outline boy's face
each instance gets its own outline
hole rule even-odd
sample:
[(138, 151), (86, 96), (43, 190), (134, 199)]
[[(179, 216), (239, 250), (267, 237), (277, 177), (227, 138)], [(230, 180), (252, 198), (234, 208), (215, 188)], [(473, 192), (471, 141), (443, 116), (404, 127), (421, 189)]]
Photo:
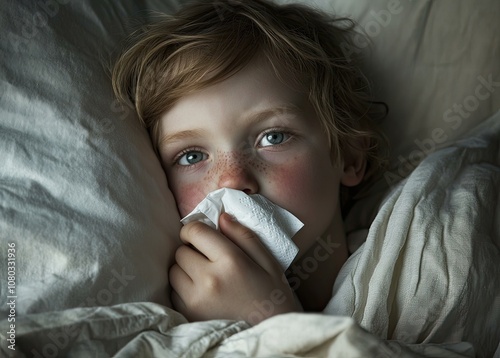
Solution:
[(184, 97), (161, 117), (159, 149), (170, 187), (176, 200), (181, 218), (189, 213), (209, 192), (224, 187), (241, 190), (249, 194), (258, 193), (294, 214), (304, 223), (304, 228), (293, 238), (302, 254), (309, 249), (316, 239), (328, 229), (337, 210), (339, 185), (342, 173), (342, 165), (332, 166), (328, 140), (306, 95), (286, 86), (276, 78), (268, 62), (260, 58), (254, 60), (245, 68), (225, 81)]

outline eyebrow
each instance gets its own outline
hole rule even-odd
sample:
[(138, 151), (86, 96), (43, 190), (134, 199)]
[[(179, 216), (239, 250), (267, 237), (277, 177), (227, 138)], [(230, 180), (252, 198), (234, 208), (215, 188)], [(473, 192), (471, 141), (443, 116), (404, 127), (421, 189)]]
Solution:
[(172, 143), (194, 138), (201, 137), (202, 137), (205, 131), (198, 129), (194, 129), (196, 130), (187, 130), (171, 134), (168, 134), (162, 137), (159, 141), (159, 145)]
[[(291, 105), (285, 106), (279, 106), (266, 109), (251, 114), (243, 120), (246, 125), (255, 125), (275, 115), (288, 114), (296, 114), (300, 112), (299, 106)], [(195, 129), (191, 130), (186, 130), (170, 134), (164, 135), (159, 141), (159, 146), (172, 143), (195, 138), (202, 137), (205, 131), (200, 129)]]
[(298, 114), (300, 111), (299, 107), (292, 105), (284, 105), (282, 106), (273, 107), (266, 109), (251, 114), (245, 119), (245, 123), (248, 125), (256, 124), (269, 118), (276, 115), (289, 114)]

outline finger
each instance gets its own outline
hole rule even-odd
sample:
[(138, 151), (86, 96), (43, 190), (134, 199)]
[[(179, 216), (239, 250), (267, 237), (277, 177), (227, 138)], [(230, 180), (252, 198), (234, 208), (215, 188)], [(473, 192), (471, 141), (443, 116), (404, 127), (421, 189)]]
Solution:
[(186, 314), (188, 310), (186, 305), (179, 294), (174, 290), (172, 289), (170, 298), (171, 298), (172, 305), (174, 309), (182, 314), (183, 314), (187, 319)]
[(191, 290), (194, 284), (194, 282), (191, 278), (178, 264), (173, 264), (169, 271), (169, 280), (170, 284), (174, 290), (181, 294), (185, 294)]
[(230, 250), (234, 250), (234, 244), (218, 231), (215, 229), (201, 222), (191, 222), (182, 227), (180, 233), (180, 237), (183, 242), (187, 244), (191, 244), (193, 246), (202, 254), (212, 262), (216, 261), (221, 257), (228, 254)]
[(175, 264), (169, 269), (169, 280), (171, 287), (171, 293), (170, 295), (172, 304), (174, 309), (183, 314), (187, 319), (187, 315), (189, 312), (186, 302), (184, 298), (188, 299), (195, 288), (194, 283), (188, 275), (182, 269), (179, 265)]
[(249, 257), (256, 263), (268, 272), (281, 272), (283, 271), (277, 260), (274, 257), (263, 244), (256, 234), (250, 229), (235, 220), (227, 213), (222, 213), (219, 223), (222, 233), (230, 239)]
[(189, 276), (192, 281), (202, 273), (203, 273), (206, 268), (206, 264), (210, 262), (208, 258), (195, 248), (187, 245), (182, 245), (178, 247), (175, 253), (175, 260), (177, 265)]

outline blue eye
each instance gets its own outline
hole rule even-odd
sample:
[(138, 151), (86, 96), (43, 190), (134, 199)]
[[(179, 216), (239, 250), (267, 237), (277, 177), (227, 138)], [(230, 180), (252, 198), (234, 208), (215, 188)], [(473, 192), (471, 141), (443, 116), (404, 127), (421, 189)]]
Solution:
[(288, 139), (288, 135), (286, 133), (275, 131), (271, 131), (273, 132), (269, 132), (265, 133), (259, 143), (260, 147), (265, 147), (269, 146), (278, 145), (282, 143)]
[(206, 154), (199, 151), (186, 151), (185, 153), (181, 155), (177, 161), (177, 164), (184, 166), (193, 165), (201, 161), (206, 159), (207, 155)]

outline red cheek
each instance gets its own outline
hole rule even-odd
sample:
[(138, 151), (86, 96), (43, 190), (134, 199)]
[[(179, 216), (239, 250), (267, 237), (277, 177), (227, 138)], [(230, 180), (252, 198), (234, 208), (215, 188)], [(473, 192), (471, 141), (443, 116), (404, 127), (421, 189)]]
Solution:
[(290, 161), (285, 165), (269, 171), (269, 182), (272, 187), (271, 191), (275, 193), (278, 198), (287, 198), (288, 203), (295, 198), (300, 201), (300, 199), (309, 188), (314, 184), (312, 181), (313, 177), (312, 172), (307, 164), (307, 162), (298, 158), (294, 158), (294, 160)]
[(183, 217), (190, 213), (196, 206), (199, 203), (204, 199), (205, 195), (199, 183), (193, 183), (189, 184), (183, 184), (171, 189), (173, 193), (175, 199), (180, 216)]

